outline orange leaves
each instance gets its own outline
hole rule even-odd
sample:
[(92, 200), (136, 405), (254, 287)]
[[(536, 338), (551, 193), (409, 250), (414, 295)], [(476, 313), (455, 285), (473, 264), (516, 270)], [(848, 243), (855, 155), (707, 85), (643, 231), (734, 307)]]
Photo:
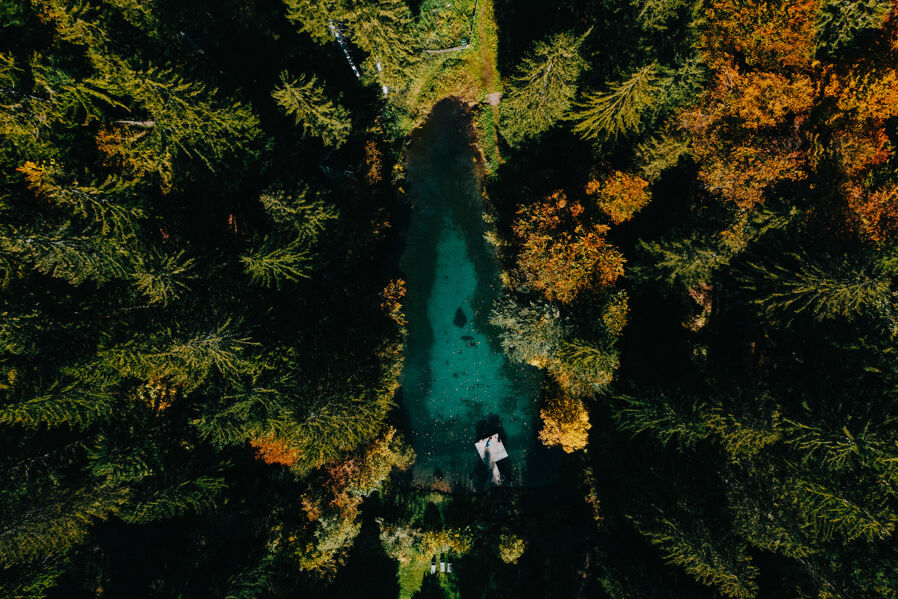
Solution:
[(883, 120), (891, 117), (898, 116), (898, 71), (892, 68), (887, 70), (869, 72), (862, 75), (854, 73), (847, 78), (847, 83), (842, 87), (838, 105), (841, 111), (856, 111), (858, 119), (866, 119)]
[(364, 451), (340, 462), (334, 462), (324, 468), (328, 478), (325, 484), (331, 495), (330, 506), (340, 511), (342, 518), (354, 518), (363, 498), (380, 487), (389, 475), (393, 468), (404, 469), (408, 468), (414, 460), (414, 453), (401, 439), (393, 427), (388, 427), (381, 436), (367, 446)]
[(832, 135), (832, 151), (846, 179), (841, 186), (853, 226), (861, 237), (871, 242), (881, 242), (898, 234), (898, 187), (894, 184), (871, 189), (869, 175), (875, 167), (885, 164), (892, 155), (892, 148), (882, 121), (898, 115), (898, 70), (891, 68), (882, 71), (870, 70), (862, 74), (856, 70), (832, 87), (838, 98), (838, 109), (846, 123)]
[(788, 77), (776, 73), (752, 72), (741, 78), (741, 84), (732, 106), (733, 113), (739, 117), (742, 126), (751, 129), (758, 129), (764, 127), (774, 127), (786, 123), (786, 117), (791, 114), (798, 115), (805, 113), (812, 108), (814, 87), (809, 77), (799, 75)]
[(290, 466), (296, 463), (299, 458), (299, 452), (296, 448), (291, 448), (287, 442), (277, 438), (272, 434), (265, 436), (252, 439), (250, 443), (256, 450), (257, 457), (267, 464), (278, 464), (286, 466)]
[(880, 165), (886, 162), (891, 153), (888, 137), (884, 128), (880, 126), (873, 128), (852, 127), (836, 131), (833, 135), (831, 144), (833, 153), (837, 158), (843, 172), (850, 177), (855, 177), (861, 175), (870, 168)]
[(749, 66), (774, 69), (783, 66), (791, 68), (806, 68), (811, 65), (816, 47), (816, 24), (820, 0), (711, 0), (706, 15), (707, 29), (702, 39), (702, 47), (711, 64), (725, 57), (741, 55)]
[(704, 97), (698, 106), (683, 113), (680, 118), (681, 126), (692, 134), (692, 153), (698, 160), (700, 168), (699, 176), (709, 190), (747, 210), (762, 203), (767, 189), (782, 181), (797, 181), (806, 177), (806, 154), (803, 148), (802, 127), (814, 105), (815, 83), (809, 76), (800, 73), (786, 74), (770, 71), (750, 70), (742, 73), (729, 55), (717, 61), (716, 84)]
[(760, 138), (746, 140), (741, 144), (726, 148), (721, 145), (713, 145), (707, 141), (705, 146), (695, 149), (695, 154), (701, 158), (699, 176), (709, 190), (721, 194), (725, 199), (735, 202), (740, 208), (750, 209), (763, 202), (765, 190), (778, 182), (802, 180), (805, 176), (805, 153), (791, 148), (782, 142)]
[(23, 165), (17, 168), (16, 170), (24, 175), (28, 186), (32, 190), (37, 192), (42, 188), (43, 182), (43, 177), (45, 172), (45, 168), (32, 161), (26, 161)]
[(683, 113), (681, 123), (683, 127), (699, 135), (714, 126), (731, 124), (751, 130), (792, 125), (804, 119), (813, 106), (815, 86), (811, 78), (802, 74), (785, 75), (780, 73), (763, 71), (753, 71), (741, 72), (731, 58), (718, 61), (714, 87), (707, 93), (700, 105)]
[[(887, 173), (876, 174), (875, 169), (888, 163), (892, 153), (884, 121), (898, 116), (898, 78), (893, 47), (886, 43), (898, 28), (894, 10), (880, 35), (852, 59), (822, 54), (819, 60), (815, 57), (816, 25), (820, 0), (710, 0), (701, 49), (715, 76), (714, 83), (695, 106), (680, 113), (679, 125), (690, 133), (692, 154), (699, 166), (699, 176), (708, 190), (748, 211), (763, 202), (767, 192), (778, 183), (822, 179), (841, 190), (850, 219), (861, 238), (876, 241), (896, 232), (895, 199), (882, 179), (891, 179)], [(837, 210), (823, 217), (844, 221), (846, 210)], [(843, 222), (831, 222), (833, 229), (841, 229)], [(879, 188), (869, 188), (875, 179)]]
[(898, 233), (898, 185), (893, 185), (870, 192), (859, 186), (852, 186), (846, 190), (848, 198), (848, 207), (855, 219), (857, 229), (862, 236), (874, 242), (881, 242), (893, 237)]
[(395, 322), (400, 326), (406, 325), (406, 318), (402, 311), (402, 306), (401, 301), (406, 293), (405, 281), (401, 279), (396, 279), (389, 282), (381, 293), (382, 302), (381, 309)]
[(517, 211), (521, 218), (514, 224), (515, 232), (519, 237), (540, 232), (544, 233), (558, 228), (562, 225), (563, 221), (568, 224), (573, 224), (576, 218), (582, 211), (582, 206), (577, 203), (569, 204), (566, 195), (561, 191), (557, 191), (544, 200), (530, 206), (526, 206)]
[(618, 171), (614, 171), (605, 181), (590, 180), (585, 189), (586, 195), (595, 196), (597, 207), (608, 215), (614, 224), (619, 224), (630, 219), (650, 201), (650, 196), (646, 189), (648, 183), (645, 179)]
[(383, 161), (382, 153), (375, 141), (369, 140), (366, 144), (364, 149), (366, 170), (365, 175), (365, 179), (367, 184), (372, 187), (376, 186), (382, 179)]
[(515, 234), (522, 242), (522, 250), (518, 260), (518, 266), (527, 284), (543, 292), (548, 299), (563, 302), (571, 302), (578, 293), (595, 284), (606, 286), (613, 284), (623, 273), (624, 258), (621, 253), (607, 242), (604, 236), (609, 229), (607, 225), (591, 224), (580, 221), (585, 208), (578, 202), (569, 202), (565, 194), (559, 190), (544, 200), (518, 210), (519, 216), (513, 227)]

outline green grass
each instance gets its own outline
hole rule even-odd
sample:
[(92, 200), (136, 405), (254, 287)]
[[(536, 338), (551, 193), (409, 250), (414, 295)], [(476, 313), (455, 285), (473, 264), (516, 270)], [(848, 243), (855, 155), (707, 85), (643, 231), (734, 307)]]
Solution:
[[(415, 592), (420, 589), (423, 581), (424, 575), (430, 571), (430, 559), (420, 556), (407, 564), (400, 564), (398, 577), (400, 586), (399, 599), (410, 599)], [(460, 596), (455, 583), (455, 573), (451, 574), (441, 574), (439, 578), (440, 585), (446, 592), (447, 599), (455, 599)]]
[(429, 572), (429, 559), (419, 555), (407, 564), (400, 563), (398, 576), (400, 588), (399, 599), (409, 599), (421, 586), (425, 572)]
[(484, 160), (487, 174), (495, 172), (499, 165), (499, 155), (494, 141), (496, 134), (497, 123), (495, 121), (493, 107), (485, 103), (480, 106), (477, 116), (476, 124), (478, 132), (478, 136), (481, 141), (480, 147)]
[[(473, 106), (482, 105), (488, 93), (501, 90), (501, 82), (497, 69), (497, 30), (491, 0), (425, 0), (421, 7), (419, 24), (421, 46), (430, 49), (453, 47), (469, 42), (471, 47), (445, 54), (425, 55), (421, 61), (409, 70), (409, 85), (391, 97), (397, 110), (395, 132), (398, 137), (402, 137), (422, 123), (435, 103), (447, 97), (454, 97)], [(492, 114), (483, 118), (478, 113), (476, 122), (480, 144), (489, 170), (495, 170), (499, 160), (495, 150), (494, 120)]]
[(420, 43), (424, 48), (435, 49), (458, 46), (472, 41), (471, 36), (474, 12), (477, 0), (424, 0), (420, 6), (418, 25), (421, 32)]

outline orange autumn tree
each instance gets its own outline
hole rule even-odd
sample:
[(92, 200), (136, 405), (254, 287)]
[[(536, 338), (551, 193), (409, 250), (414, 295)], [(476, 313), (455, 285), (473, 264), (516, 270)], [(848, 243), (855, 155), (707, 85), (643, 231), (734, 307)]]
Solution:
[(881, 242), (898, 235), (898, 184), (893, 169), (890, 173), (888, 163), (895, 153), (887, 132), (887, 121), (898, 116), (898, 32), (898, 17), (894, 8), (892, 15), (874, 46), (864, 59), (853, 65), (845, 74), (829, 73), (824, 91), (828, 99), (835, 99), (838, 112), (829, 118), (837, 128), (833, 135), (830, 150), (826, 157), (840, 168), (839, 188), (845, 199), (850, 222), (861, 237), (873, 242)]
[(587, 184), (585, 191), (587, 195), (595, 198), (597, 207), (608, 216), (614, 224), (619, 224), (628, 220), (649, 203), (650, 196), (646, 189), (648, 182), (643, 178), (618, 171), (614, 171), (611, 175), (604, 180), (593, 179)]
[(578, 293), (594, 285), (611, 286), (623, 273), (624, 258), (622, 254), (604, 238), (610, 226), (590, 222), (585, 216), (583, 204), (569, 200), (563, 191), (557, 191), (548, 197), (533, 204), (520, 209), (513, 230), (522, 243), (522, 249), (518, 261), (518, 266), (526, 284), (542, 292), (548, 299), (565, 303), (572, 301)]
[[(759, 6), (734, 0), (717, 0), (711, 4), (709, 26), (701, 45), (704, 58), (712, 66), (714, 77), (711, 86), (697, 105), (681, 114), (680, 125), (692, 135), (691, 152), (699, 164), (699, 176), (707, 188), (742, 208), (750, 209), (762, 202), (767, 189), (779, 182), (800, 180), (806, 177), (806, 149), (794, 132), (807, 120), (814, 86), (809, 74), (813, 50), (814, 26), (812, 7), (803, 5), (800, 11), (802, 18), (792, 18), (783, 10), (764, 10)], [(758, 35), (752, 22), (745, 19), (763, 19), (763, 30), (773, 29), (778, 34), (767, 37)]]
[(402, 328), (407, 324), (406, 318), (402, 310), (402, 300), (407, 292), (404, 279), (395, 279), (390, 281), (381, 293), (381, 308), (389, 317), (392, 320)]
[[(804, 184), (808, 195), (830, 188), (841, 196), (849, 226), (865, 239), (879, 242), (898, 231), (898, 208), (895, 204), (896, 181), (882, 172), (893, 151), (886, 134), (885, 121), (898, 115), (898, 41), (895, 8), (866, 51), (849, 60), (828, 54), (820, 35), (821, 0), (776, 0), (768, 2), (741, 0), (714, 0), (708, 4), (706, 24), (699, 45), (702, 57), (712, 70), (712, 84), (695, 105), (679, 113), (679, 126), (691, 135), (690, 151), (699, 166), (699, 177), (707, 189), (745, 212), (757, 208), (775, 186), (787, 182)], [(842, 228), (846, 215), (828, 215), (842, 221), (833, 223), (833, 229)], [(738, 223), (730, 233), (739, 235)]]
[(257, 458), (267, 464), (277, 464), (287, 466), (291, 466), (297, 462), (299, 458), (299, 451), (289, 446), (287, 442), (272, 435), (251, 438), (250, 443), (255, 449)]

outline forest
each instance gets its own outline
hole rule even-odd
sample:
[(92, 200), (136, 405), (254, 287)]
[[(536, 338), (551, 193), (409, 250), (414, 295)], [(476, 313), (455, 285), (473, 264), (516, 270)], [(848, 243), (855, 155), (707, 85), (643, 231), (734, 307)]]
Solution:
[[(0, 599), (166, 598), (493, 599), (846, 599), (898, 597), (898, 0), (0, 0)], [(466, 369), (462, 377), (496, 404), (485, 407), (464, 397), (425, 440), (419, 400), (459, 374), (439, 371), (442, 317), (449, 337), (467, 333), (457, 351), (482, 352), (503, 378), (491, 388)], [(498, 430), (515, 469), (477, 486), (458, 482), (488, 475), (473, 443)], [(463, 431), (457, 454), (474, 465), (433, 468), (433, 443), (454, 443), (440, 426)], [(435, 316), (436, 292), (463, 294), (475, 294)], [(472, 184), (474, 200), (437, 211), (436, 196), (454, 201)], [(466, 262), (445, 271), (450, 242)]]

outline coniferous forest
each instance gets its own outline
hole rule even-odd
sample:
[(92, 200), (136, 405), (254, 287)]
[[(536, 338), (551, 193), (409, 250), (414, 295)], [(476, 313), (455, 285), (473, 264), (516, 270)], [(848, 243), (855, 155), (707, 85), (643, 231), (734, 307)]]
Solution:
[[(0, 598), (354, 598), (841, 599), (898, 598), (898, 1), (886, 0), (0, 0)], [(482, 351), (508, 384), (490, 388), (476, 369), (442, 373), (436, 342), (467, 332), (457, 353)], [(444, 381), (482, 389), (458, 404), (433, 400), (446, 415), (425, 432), (421, 403)], [(492, 478), (473, 443), (496, 432), (510, 454)], [(460, 307), (436, 314), (437, 293), (460, 292), (475, 289)], [(432, 469), (442, 449), (463, 460)], [(468, 435), (459, 441), (440, 432), (445, 424)]]

